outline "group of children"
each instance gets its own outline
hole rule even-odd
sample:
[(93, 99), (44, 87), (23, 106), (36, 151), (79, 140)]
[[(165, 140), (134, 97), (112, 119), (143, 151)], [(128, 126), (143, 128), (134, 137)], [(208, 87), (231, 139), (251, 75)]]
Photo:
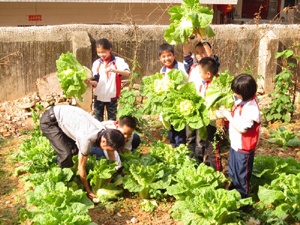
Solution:
[[(258, 105), (255, 96), (257, 88), (256, 82), (252, 76), (247, 74), (239, 74), (233, 81), (231, 87), (234, 93), (235, 106), (232, 112), (227, 111), (224, 107), (218, 110), (218, 116), (226, 118), (229, 122), (229, 136), (231, 144), (229, 158), (228, 173), (232, 181), (229, 189), (236, 188), (244, 199), (249, 193), (249, 183), (252, 171), (254, 156), (254, 151), (258, 141), (260, 130), (260, 114)], [(120, 94), (122, 76), (128, 76), (130, 72), (128, 65), (125, 60), (112, 54), (112, 46), (107, 39), (101, 39), (96, 42), (97, 55), (100, 57), (93, 63), (92, 70), (94, 76), (94, 80), (86, 80), (85, 82), (94, 86), (94, 110), (96, 119), (103, 121), (104, 106), (106, 106), (108, 116), (108, 120), (116, 121), (117, 104), (117, 100)], [(159, 59), (163, 66), (160, 71), (166, 77), (169, 71), (173, 69), (180, 70), (186, 74), (187, 78), (187, 82), (194, 82), (197, 91), (199, 95), (205, 98), (206, 91), (214, 77), (218, 77), (218, 72), (220, 64), (217, 56), (213, 54), (209, 43), (203, 40), (199, 34), (200, 41), (195, 48), (195, 54), (192, 54), (189, 49), (189, 44), (183, 44), (184, 63), (178, 62), (175, 58), (174, 47), (166, 43), (161, 45), (158, 50)], [(175, 131), (172, 126), (168, 133), (169, 139), (174, 148), (182, 144), (187, 144), (192, 153), (191, 157), (195, 158), (200, 163), (204, 161), (211, 166), (217, 171), (222, 171), (221, 157), (219, 150), (219, 143), (215, 149), (213, 148), (212, 141), (217, 128), (212, 125), (207, 125), (208, 137), (206, 140), (201, 140), (199, 136), (199, 130), (190, 130), (188, 126), (184, 129), (180, 131)]]

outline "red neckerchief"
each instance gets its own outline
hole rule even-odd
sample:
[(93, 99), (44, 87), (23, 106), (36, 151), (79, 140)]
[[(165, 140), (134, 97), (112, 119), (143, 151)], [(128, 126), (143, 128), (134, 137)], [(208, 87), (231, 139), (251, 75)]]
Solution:
[(172, 67), (169, 67), (165, 65), (166, 68), (171, 70), (172, 69), (174, 68), (175, 63), (174, 61)]
[(107, 78), (107, 82), (109, 78), (108, 72), (106, 70), (109, 66), (109, 62), (111, 61), (112, 56), (111, 54), (108, 60), (102, 60), (105, 62), (105, 71)]

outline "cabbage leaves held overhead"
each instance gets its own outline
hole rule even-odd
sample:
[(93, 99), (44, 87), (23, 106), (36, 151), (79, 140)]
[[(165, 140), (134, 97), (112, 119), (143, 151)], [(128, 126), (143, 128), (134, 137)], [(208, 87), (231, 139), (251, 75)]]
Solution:
[(84, 80), (92, 78), (92, 72), (87, 68), (81, 65), (73, 54), (69, 52), (65, 53), (67, 54), (62, 53), (58, 60), (56, 60), (57, 74), (62, 89), (67, 98), (70, 97), (74, 97), (80, 101), (83, 101), (82, 95), (85, 93), (87, 85), (84, 82)]
[(235, 76), (231, 76), (228, 70), (223, 73), (219, 73), (219, 77), (214, 77), (206, 92), (206, 96), (205, 101), (206, 106), (209, 111), (211, 120), (213, 117), (214, 119), (215, 111), (217, 110), (222, 106), (223, 106), (231, 111), (232, 108), (234, 104), (233, 93), (231, 89), (231, 84)]
[(180, 6), (174, 6), (167, 11), (170, 15), (170, 21), (174, 21), (165, 31), (164, 37), (167, 42), (172, 45), (181, 43), (185, 43), (188, 38), (194, 34), (199, 34), (203, 37), (211, 37), (215, 36), (215, 35), (212, 29), (209, 25), (212, 22), (214, 11), (212, 8), (210, 11), (209, 7), (202, 7), (198, 0), (184, 0)]

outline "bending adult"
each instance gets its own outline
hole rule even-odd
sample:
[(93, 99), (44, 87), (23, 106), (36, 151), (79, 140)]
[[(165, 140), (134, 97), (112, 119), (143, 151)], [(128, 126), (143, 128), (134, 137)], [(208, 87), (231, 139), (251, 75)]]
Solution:
[(91, 199), (95, 198), (96, 196), (92, 191), (86, 179), (87, 175), (85, 166), (92, 146), (98, 146), (105, 151), (107, 158), (120, 162), (120, 160), (116, 150), (124, 149), (125, 141), (124, 136), (119, 130), (113, 129), (106, 129), (101, 123), (88, 113), (82, 109), (74, 106), (64, 105), (60, 105), (52, 107), (43, 114), (40, 121), (40, 125), (41, 129), (57, 153), (57, 165), (61, 168), (68, 168), (73, 166), (72, 157), (78, 153), (78, 171), (82, 182), (87, 192), (88, 197)]

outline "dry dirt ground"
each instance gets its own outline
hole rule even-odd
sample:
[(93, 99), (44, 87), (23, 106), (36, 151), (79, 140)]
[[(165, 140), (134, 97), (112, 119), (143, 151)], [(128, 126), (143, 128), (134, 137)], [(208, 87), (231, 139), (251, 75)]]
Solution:
[[(3, 139), (2, 137), (0, 140), (0, 225), (5, 224), (18, 224), (18, 215), (20, 210), (25, 204), (25, 192), (23, 188), (23, 182), (17, 177), (13, 176), (14, 169), (18, 166), (18, 163), (13, 161), (11, 156), (18, 152), (22, 140), (28, 137), (28, 131), (32, 130), (32, 123), (30, 118), (26, 121), (26, 125), (19, 132), (19, 136), (14, 136)], [(174, 221), (168, 211), (172, 207), (174, 200), (170, 199), (166, 199), (165, 201), (158, 202), (158, 207), (153, 213), (145, 212), (140, 209), (139, 202), (140, 200), (135, 198), (128, 193), (124, 198), (116, 202), (111, 203), (105, 206), (101, 205), (95, 205), (97, 206), (89, 212), (93, 222), (108, 225), (125, 224), (184, 224), (179, 221)], [(280, 123), (276, 123), (274, 124), (264, 124), (262, 128), (262, 133), (260, 141), (255, 154), (273, 155), (273, 156), (277, 155), (281, 157), (287, 157), (291, 156), (300, 161), (300, 154), (299, 147), (285, 149), (272, 145), (266, 141), (270, 138), (269, 129), (274, 129), (283, 125)], [(149, 142), (149, 136), (153, 142), (153, 140), (166, 140), (166, 136), (164, 132), (158, 132), (159, 128), (148, 130), (148, 138), (144, 137), (142, 138), (145, 142)], [(300, 117), (297, 111), (292, 122), (288, 124), (288, 128), (299, 134), (300, 130)], [(228, 147), (224, 147), (222, 155), (223, 159), (222, 163), (226, 171), (228, 160)], [(147, 152), (147, 143), (142, 148), (142, 152)]]

